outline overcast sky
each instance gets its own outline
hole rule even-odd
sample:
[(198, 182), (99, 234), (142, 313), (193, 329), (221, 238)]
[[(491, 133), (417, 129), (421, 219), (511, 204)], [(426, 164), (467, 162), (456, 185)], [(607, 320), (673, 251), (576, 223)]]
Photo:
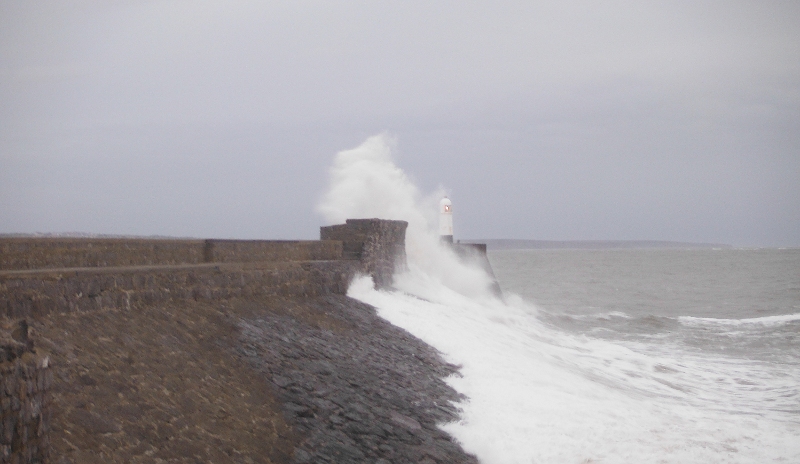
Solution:
[(472, 2), (54, 1), (0, 0), (0, 232), (71, 232), (237, 238), (316, 238), (323, 220), (314, 210), (327, 185), (328, 170), (337, 151), (357, 146), (369, 136), (388, 131), (397, 141), (396, 163), (427, 193), (443, 185), (454, 202), (456, 238), (631, 239), (728, 243), (749, 246), (800, 246), (800, 2), (678, 2)]

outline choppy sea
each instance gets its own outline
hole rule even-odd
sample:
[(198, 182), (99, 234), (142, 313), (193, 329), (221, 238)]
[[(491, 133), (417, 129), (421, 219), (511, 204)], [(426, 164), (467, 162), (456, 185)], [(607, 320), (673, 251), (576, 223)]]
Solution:
[(502, 301), (484, 293), (465, 291), (445, 282), (457, 280), (462, 270), (451, 264), (444, 280), (414, 264), (414, 252), (410, 253), (410, 271), (396, 277), (396, 290), (376, 291), (366, 279), (354, 283), (349, 294), (378, 307), (379, 314), (438, 348), (448, 361), (461, 365), (461, 375), (447, 381), (469, 399), (461, 403), (462, 421), (441, 425), (484, 463), (800, 463), (800, 249), (619, 249), (615, 250), (514, 250), (489, 252), (489, 257), (504, 294)]

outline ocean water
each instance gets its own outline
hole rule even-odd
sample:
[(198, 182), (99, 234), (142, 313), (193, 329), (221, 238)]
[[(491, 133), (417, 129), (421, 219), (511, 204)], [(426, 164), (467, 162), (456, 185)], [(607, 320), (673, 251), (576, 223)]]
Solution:
[(461, 422), (442, 426), (485, 463), (619, 463), (800, 462), (800, 250), (560, 250), (556, 251), (500, 251), (489, 254), (507, 301), (463, 295), (440, 286), (417, 270), (398, 276), (397, 291), (375, 291), (367, 278), (355, 283), (351, 295), (378, 307), (379, 314), (441, 350), (449, 361), (462, 365), (462, 377), (449, 379), (450, 384), (467, 396)]
[(381, 136), (368, 139), (362, 146), (338, 154), (331, 169), (331, 184), (318, 209), (332, 223), (351, 217), (377, 217), (407, 220), (408, 269), (396, 275), (394, 289), (377, 291), (368, 277), (358, 277), (347, 294), (376, 307), (380, 315), (440, 350), (447, 360), (461, 366), (460, 375), (446, 380), (468, 399), (460, 403), (461, 421), (440, 425), (484, 463), (799, 463), (800, 451), (800, 250), (551, 250), (490, 252), (489, 257), (504, 293), (502, 300), (492, 295), (490, 279), (477, 267), (461, 261), (435, 237), (435, 204), (441, 192), (424, 197), (391, 158), (391, 143)]
[(613, 341), (667, 344), (681, 349), (797, 366), (800, 361), (800, 249), (646, 249), (642, 250), (525, 250), (492, 252), (490, 258), (504, 289), (536, 304), (540, 309), (539, 317), (550, 326), (569, 332), (581, 333)]

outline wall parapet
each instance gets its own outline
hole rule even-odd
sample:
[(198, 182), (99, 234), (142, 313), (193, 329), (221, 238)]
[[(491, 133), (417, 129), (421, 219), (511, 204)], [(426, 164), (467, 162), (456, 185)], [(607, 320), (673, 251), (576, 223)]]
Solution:
[(101, 267), (194, 264), (218, 262), (342, 260), (342, 243), (327, 241), (272, 240), (176, 239), (27, 237), (0, 237), (0, 270)]

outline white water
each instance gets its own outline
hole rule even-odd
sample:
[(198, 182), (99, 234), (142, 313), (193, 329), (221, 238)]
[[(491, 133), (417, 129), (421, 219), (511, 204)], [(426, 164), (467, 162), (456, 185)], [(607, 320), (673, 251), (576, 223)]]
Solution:
[[(391, 160), (390, 144), (384, 136), (372, 137), (360, 147), (339, 154), (332, 169), (331, 188), (319, 208), (331, 223), (361, 216), (409, 220), (407, 240), (409, 271), (395, 277), (395, 291), (376, 291), (367, 277), (353, 281), (348, 295), (377, 307), (380, 315), (440, 350), (449, 362), (461, 365), (461, 377), (448, 378), (447, 382), (470, 399), (462, 404), (462, 421), (441, 426), (484, 463), (617, 463), (800, 462), (800, 421), (798, 417), (797, 390), (800, 380), (798, 370), (756, 361), (719, 356), (666, 343), (606, 340), (560, 330), (541, 321), (538, 308), (510, 294), (503, 302), (491, 296), (488, 279), (481, 270), (463, 265), (446, 249), (439, 246), (428, 210), (436, 211)], [(696, 318), (681, 320), (687, 325), (712, 322)], [(757, 323), (787, 323), (774, 318)]]
[(788, 315), (768, 316), (755, 318), (739, 319), (730, 319), (704, 318), (688, 316), (683, 316), (679, 318), (680, 321), (687, 324), (720, 324), (733, 325), (752, 324), (775, 325), (779, 325), (788, 322), (796, 321), (800, 320), (800, 314), (786, 314)]
[(410, 267), (420, 275), (425, 275), (462, 294), (478, 297), (488, 293), (492, 280), (480, 269), (460, 266), (458, 258), (451, 252), (440, 246), (438, 238), (434, 232), (438, 219), (438, 202), (443, 194), (441, 190), (425, 197), (391, 159), (392, 140), (387, 135), (372, 136), (359, 147), (338, 153), (331, 169), (331, 185), (317, 209), (330, 224), (343, 223), (346, 219), (363, 218), (375, 218), (407, 221), (406, 246)]

